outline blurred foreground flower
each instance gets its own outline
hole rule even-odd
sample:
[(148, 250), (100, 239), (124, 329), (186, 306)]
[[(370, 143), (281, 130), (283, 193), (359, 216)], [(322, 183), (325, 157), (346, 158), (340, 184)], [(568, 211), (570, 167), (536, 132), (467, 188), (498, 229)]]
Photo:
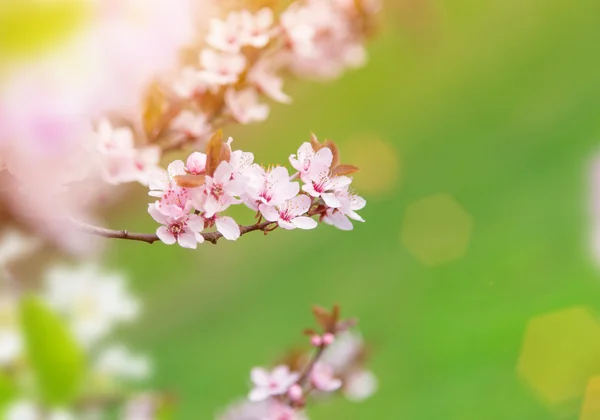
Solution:
[(364, 368), (365, 359), (365, 348), (361, 337), (347, 330), (355, 324), (354, 320), (339, 320), (339, 307), (335, 305), (331, 312), (319, 307), (314, 308), (315, 317), (322, 331), (318, 332), (312, 329), (305, 330), (305, 334), (309, 336), (311, 345), (317, 349), (311, 356), (296, 352), (289, 355), (284, 362), (271, 370), (256, 367), (252, 369), (250, 377), (254, 387), (246, 400), (235, 403), (219, 416), (219, 420), (248, 420), (252, 419), (271, 420), (307, 420), (305, 409), (309, 396), (316, 394), (324, 396), (342, 389), (345, 396), (350, 400), (357, 401), (367, 398), (375, 392), (377, 380), (373, 373)]

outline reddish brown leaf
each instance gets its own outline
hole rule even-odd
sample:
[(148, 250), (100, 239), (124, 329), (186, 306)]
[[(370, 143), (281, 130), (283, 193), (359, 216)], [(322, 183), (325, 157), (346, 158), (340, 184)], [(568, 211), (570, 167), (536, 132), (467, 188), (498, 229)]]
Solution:
[(359, 168), (353, 165), (343, 164), (336, 166), (332, 171), (332, 176), (336, 176), (349, 175), (359, 171)]
[(219, 159), (220, 159), (219, 163), (225, 161), (229, 162), (231, 155), (231, 150), (230, 146), (226, 143), (222, 143), (221, 148)]
[(313, 313), (317, 322), (325, 331), (329, 331), (331, 325), (332, 325), (331, 321), (331, 317), (326, 309), (319, 306), (314, 306), (312, 310)]
[(311, 135), (310, 142), (312, 147), (315, 152), (319, 151), (323, 146), (318, 140), (317, 136), (313, 133), (311, 133)]
[(207, 160), (206, 167), (206, 175), (212, 177), (220, 162), (222, 145), (223, 143), (223, 131), (220, 129), (212, 135), (206, 147)]
[(332, 164), (331, 166), (335, 168), (336, 167), (340, 164), (340, 159), (339, 150), (336, 144), (331, 140), (326, 140), (324, 144), (324, 147), (328, 147), (332, 152), (333, 156)]
[(176, 183), (179, 187), (192, 188), (199, 187), (205, 183), (205, 175), (197, 175), (188, 174), (184, 175), (178, 175), (174, 177)]

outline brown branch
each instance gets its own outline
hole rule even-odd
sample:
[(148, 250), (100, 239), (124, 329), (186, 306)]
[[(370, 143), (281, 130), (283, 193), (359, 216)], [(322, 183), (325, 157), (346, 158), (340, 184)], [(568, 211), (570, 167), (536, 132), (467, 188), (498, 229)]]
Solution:
[[(122, 239), (145, 242), (151, 244), (160, 240), (156, 234), (140, 233), (136, 233), (125, 230), (112, 230), (92, 225), (78, 220), (72, 219), (72, 222), (78, 230), (90, 234), (100, 236), (105, 238)], [(274, 222), (269, 222), (265, 222), (247, 226), (239, 226), (240, 230), (240, 236), (254, 231), (261, 231), (266, 232), (270, 231), (269, 226), (274, 224)], [(201, 234), (205, 240), (214, 244), (224, 236), (219, 232), (210, 232)]]

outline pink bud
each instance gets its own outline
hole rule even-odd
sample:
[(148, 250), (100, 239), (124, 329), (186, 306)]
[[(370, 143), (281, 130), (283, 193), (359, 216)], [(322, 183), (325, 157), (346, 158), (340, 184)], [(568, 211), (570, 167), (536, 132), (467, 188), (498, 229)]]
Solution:
[(292, 401), (297, 402), (301, 401), (303, 396), (303, 392), (302, 388), (299, 384), (295, 384), (290, 387), (288, 394), (289, 396)]
[(330, 345), (335, 341), (335, 337), (334, 334), (330, 333), (326, 333), (323, 335), (322, 342), (325, 345)]
[(313, 335), (311, 338), (311, 345), (315, 347), (318, 347), (322, 345), (323, 341), (320, 335)]

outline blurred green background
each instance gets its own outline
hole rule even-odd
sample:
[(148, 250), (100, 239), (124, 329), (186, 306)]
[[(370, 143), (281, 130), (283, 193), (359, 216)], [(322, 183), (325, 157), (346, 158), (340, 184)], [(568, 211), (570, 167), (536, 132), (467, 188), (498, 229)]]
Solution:
[[(335, 399), (312, 408), (311, 419), (463, 419), (584, 419), (580, 414), (588, 379), (600, 373), (600, 334), (594, 310), (600, 310), (600, 273), (590, 258), (587, 216), (589, 162), (600, 142), (600, 2), (594, 0), (387, 1), (381, 33), (371, 42), (369, 66), (332, 83), (292, 82), (288, 90), (295, 99), (291, 107), (275, 106), (267, 124), (225, 130), (240, 148), (253, 151), (259, 163), (283, 163), (312, 132), (339, 142), (343, 160), (364, 168), (355, 178), (357, 187), (369, 204), (361, 213), (367, 222), (346, 233), (325, 225), (312, 232), (299, 231), (249, 235), (234, 243), (205, 244), (194, 252), (173, 247), (116, 241), (109, 250), (110, 265), (130, 272), (135, 292), (145, 301), (145, 316), (124, 334), (135, 350), (147, 351), (155, 360), (154, 386), (178, 392), (181, 419), (207, 419), (248, 390), (250, 367), (270, 364), (292, 345), (305, 343), (299, 332), (312, 324), (310, 306), (340, 303), (345, 314), (359, 317), (361, 330), (374, 349), (371, 365), (380, 380), (380, 391), (361, 405)], [(144, 231), (155, 229), (142, 204), (146, 193), (140, 190), (127, 213), (113, 217), (112, 226)]]

